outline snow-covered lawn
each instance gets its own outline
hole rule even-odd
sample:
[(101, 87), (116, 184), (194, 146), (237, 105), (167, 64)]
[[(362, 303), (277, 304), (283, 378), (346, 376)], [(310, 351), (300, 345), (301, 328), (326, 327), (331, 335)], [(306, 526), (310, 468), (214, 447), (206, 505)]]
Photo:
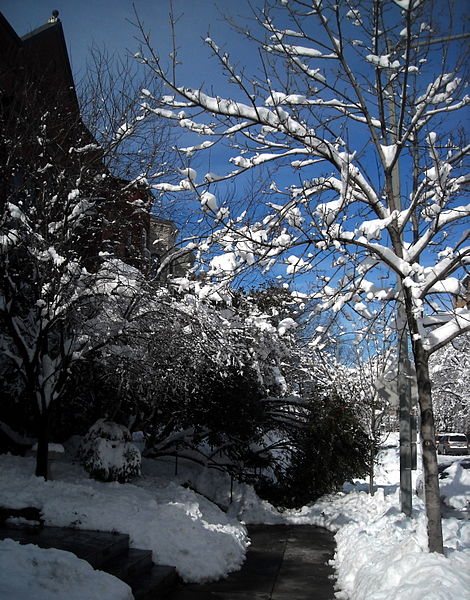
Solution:
[[(342, 493), (327, 497), (300, 510), (280, 513), (267, 503), (258, 498), (250, 486), (234, 484), (231, 502), (230, 479), (221, 473), (204, 470), (179, 462), (177, 475), (174, 460), (144, 460), (142, 477), (132, 484), (102, 483), (91, 480), (78, 465), (57, 460), (52, 468), (53, 481), (45, 482), (35, 477), (33, 459), (0, 455), (0, 504), (18, 508), (34, 505), (41, 508), (46, 524), (63, 526), (72, 525), (87, 529), (116, 530), (130, 535), (131, 546), (152, 549), (155, 562), (176, 566), (181, 576), (189, 582), (218, 578), (241, 567), (249, 541), (244, 523), (310, 523), (324, 526), (336, 533), (337, 550), (334, 561), (338, 585), (337, 598), (353, 600), (463, 600), (470, 596), (470, 522), (453, 518), (444, 519), (446, 556), (426, 553), (426, 531), (423, 501), (414, 495), (413, 519), (400, 514), (397, 484), (399, 474), (397, 449), (393, 447), (382, 451), (376, 481), (378, 489), (374, 496), (367, 494), (365, 481), (346, 485)], [(91, 567), (71, 554), (55, 550), (42, 550), (34, 546), (20, 546), (10, 540), (0, 541), (0, 572), (7, 574), (0, 579), (0, 600), (58, 600), (80, 598), (91, 600), (126, 600), (132, 597), (130, 590), (124, 583)], [(448, 504), (458, 509), (468, 506), (470, 498), (470, 470), (462, 468), (462, 458), (453, 460), (442, 488)], [(213, 498), (226, 512), (208, 499)]]

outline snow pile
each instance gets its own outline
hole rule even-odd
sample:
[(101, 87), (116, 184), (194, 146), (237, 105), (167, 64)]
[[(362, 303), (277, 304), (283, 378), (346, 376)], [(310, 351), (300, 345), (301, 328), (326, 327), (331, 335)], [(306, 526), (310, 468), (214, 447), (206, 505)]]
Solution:
[(274, 507), (266, 501), (259, 498), (252, 486), (232, 480), (229, 474), (213, 469), (195, 468), (194, 463), (180, 459), (178, 463), (177, 473), (175, 473), (175, 459), (161, 458), (157, 461), (153, 460), (144, 460), (143, 467), (143, 473), (146, 477), (138, 484), (146, 486), (162, 485), (170, 479), (175, 483), (189, 487), (203, 496), (209, 498), (226, 512), (230, 516), (238, 521), (247, 524), (281, 524), (285, 522), (285, 517)]
[[(442, 600), (465, 598), (470, 586), (470, 521), (447, 517), (442, 521), (446, 556), (428, 553), (423, 500), (414, 495), (412, 519), (400, 513), (398, 485), (399, 478), (397, 437), (388, 440), (379, 454), (375, 480), (376, 492), (372, 497), (367, 491), (367, 481), (358, 481), (345, 485), (341, 493), (325, 497), (303, 509), (280, 512), (257, 496), (252, 487), (231, 481), (227, 474), (199, 467), (187, 461), (171, 459), (143, 460), (142, 475), (131, 484), (103, 483), (89, 479), (81, 467), (61, 460), (52, 465), (53, 481), (46, 482), (33, 476), (34, 464), (32, 459), (0, 455), (0, 504), (18, 508), (33, 505), (41, 509), (46, 523), (62, 526), (72, 525), (87, 529), (115, 530), (130, 534), (131, 546), (152, 549), (155, 562), (176, 566), (181, 576), (188, 581), (202, 581), (222, 577), (241, 566), (249, 543), (243, 523), (283, 523), (320, 525), (336, 533), (337, 548), (333, 563), (337, 579), (337, 600)], [(117, 600), (129, 598), (126, 586), (112, 589), (108, 575), (95, 571), (93, 577), (87, 576), (94, 591), (85, 591), (83, 562), (69, 554), (40, 550), (34, 546), (21, 546), (6, 541), (0, 543), (0, 571), (10, 574), (0, 583), (0, 600), (42, 598), (54, 600), (85, 597), (89, 600), (100, 600), (108, 598), (102, 590), (107, 585), (111, 596)], [(470, 500), (469, 470), (464, 469), (466, 458), (446, 458), (446, 477), (441, 480), (442, 492), (450, 506), (461, 509)], [(30, 592), (47, 586), (59, 590), (56, 595), (43, 596)], [(60, 596), (61, 577), (66, 581), (67, 593)], [(62, 575), (62, 564), (67, 564), (67, 576)]]
[(399, 436), (396, 434), (389, 434), (384, 445), (378, 452), (376, 458), (376, 463), (374, 473), (374, 484), (381, 486), (395, 486), (400, 480)]
[(396, 505), (397, 497), (384, 494), (380, 488), (373, 497), (365, 491), (357, 490), (340, 493), (333, 496), (325, 496), (312, 505), (306, 506), (297, 511), (289, 511), (285, 514), (288, 522), (296, 524), (311, 524), (324, 527), (334, 532), (338, 532), (344, 527), (352, 523), (363, 526), (368, 522), (372, 515), (385, 514)]
[[(82, 469), (69, 464), (63, 465), (68, 472), (61, 474), (66, 480), (45, 481), (32, 475), (34, 471), (33, 460), (12, 456), (0, 456), (0, 504), (14, 508), (33, 506), (40, 508), (46, 525), (75, 526), (84, 529), (112, 531), (129, 534), (131, 547), (152, 550), (154, 562), (176, 566), (181, 577), (188, 581), (201, 581), (219, 578), (234, 570), (239, 569), (244, 559), (248, 541), (245, 527), (236, 519), (228, 516), (207, 499), (170, 481), (162, 481), (150, 478), (145, 483), (145, 488), (132, 484), (104, 483), (88, 479)], [(58, 464), (53, 466), (53, 476), (57, 477)]]
[[(444, 527), (445, 545), (450, 544), (447, 557), (427, 553), (426, 525), (422, 503), (418, 499), (414, 519), (407, 518), (400, 512), (398, 493), (394, 497), (395, 502), (384, 513), (383, 493), (377, 493), (376, 504), (372, 498), (368, 503), (370, 513), (366, 518), (344, 525), (336, 535), (337, 549), (335, 557), (335, 565), (338, 586), (343, 592), (336, 597), (353, 600), (409, 600), (463, 598), (464, 590), (470, 590), (470, 523), (454, 520), (450, 529)], [(466, 544), (465, 552), (455, 552), (456, 546)], [(362, 504), (360, 494), (355, 493), (356, 500)], [(440, 586), (436, 590), (437, 580)]]
[(0, 540), (0, 571), (3, 575), (0, 579), (0, 599), (5, 600), (53, 600), (84, 600), (133, 600), (133, 595), (129, 586), (120, 580), (106, 573), (94, 570), (89, 563), (68, 552), (54, 549), (42, 549), (34, 545), (22, 546), (17, 542), (10, 539)]
[[(470, 509), (470, 469), (464, 467), (461, 461), (457, 461), (443, 471), (443, 478), (440, 483), (441, 496), (446, 504), (451, 507), (459, 510), (466, 509)], [(467, 458), (467, 463), (470, 462)]]
[(323, 498), (313, 505), (290, 513), (285, 517), (292, 523), (320, 525), (336, 532), (335, 538), (337, 545), (334, 562), (337, 579), (337, 600), (423, 600), (447, 600), (451, 598), (464, 598), (466, 591), (470, 589), (470, 522), (452, 518), (443, 520), (443, 531), (446, 556), (428, 553), (426, 527), (423, 502), (418, 498), (413, 498), (414, 508), (412, 519), (406, 517), (400, 512), (399, 491), (387, 494), (380, 487), (373, 497), (359, 489), (352, 491), (348, 485), (349, 492)]

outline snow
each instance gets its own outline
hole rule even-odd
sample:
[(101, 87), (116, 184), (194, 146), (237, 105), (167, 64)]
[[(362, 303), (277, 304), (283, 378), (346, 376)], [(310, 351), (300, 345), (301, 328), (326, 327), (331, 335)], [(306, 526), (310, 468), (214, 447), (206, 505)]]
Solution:
[(381, 56), (370, 54), (366, 56), (366, 60), (371, 63), (380, 68), (386, 68), (390, 69), (395, 68), (399, 68), (400, 64), (398, 60), (390, 61), (390, 55), (381, 55)]
[(457, 309), (454, 316), (445, 324), (432, 330), (428, 335), (425, 345), (426, 349), (431, 349), (435, 347), (439, 347), (445, 345), (448, 341), (453, 339), (468, 327), (470, 322), (470, 309)]
[(200, 200), (203, 210), (208, 210), (214, 212), (216, 212), (218, 208), (216, 196), (208, 191), (204, 191), (200, 196)]
[[(404, 10), (409, 10), (410, 6), (410, 0), (393, 0), (394, 2)], [(414, 4), (414, 5), (418, 3), (416, 2), (412, 3)]]
[(36, 506), (40, 508), (46, 525), (69, 526), (74, 524), (83, 529), (114, 531), (129, 534), (131, 547), (151, 549), (155, 563), (175, 565), (180, 575), (187, 581), (199, 581), (218, 578), (241, 567), (248, 542), (245, 527), (236, 519), (227, 515), (205, 498), (173, 482), (159, 476), (151, 464), (144, 462), (142, 468), (145, 476), (135, 484), (105, 483), (94, 481), (78, 466), (56, 461), (51, 468), (53, 480), (47, 482), (30, 474), (34, 472), (34, 460), (10, 456), (1, 456), (0, 505), (21, 508), (27, 506)]
[[(266, 47), (270, 51), (275, 51), (295, 56), (302, 56), (310, 58), (324, 58), (325, 56), (322, 52), (316, 49), (307, 47), (282, 44), (276, 44)], [(332, 55), (328, 55), (329, 58)]]
[(0, 540), (0, 571), (2, 575), (0, 582), (0, 599), (5, 600), (63, 600), (81, 600), (85, 598), (91, 600), (132, 600), (133, 596), (130, 587), (120, 580), (106, 573), (94, 570), (89, 563), (68, 552), (54, 549), (42, 549), (34, 545), (22, 546), (17, 542), (10, 539)]
[[(131, 547), (152, 548), (154, 560), (162, 564), (173, 564), (185, 581), (199, 581), (219, 578), (241, 567), (249, 541), (245, 527), (246, 523), (291, 523), (320, 525), (335, 532), (337, 547), (333, 561), (337, 582), (336, 600), (441, 600), (465, 598), (470, 586), (470, 521), (453, 517), (442, 519), (446, 556), (428, 553), (423, 500), (417, 496), (413, 496), (413, 513), (410, 519), (400, 512), (398, 487), (399, 471), (397, 435), (392, 433), (379, 454), (375, 477), (376, 490), (373, 496), (368, 493), (366, 482), (358, 480), (345, 485), (340, 493), (325, 497), (301, 509), (279, 512), (267, 502), (259, 499), (251, 486), (234, 482), (231, 496), (230, 477), (215, 470), (205, 469), (181, 460), (175, 475), (175, 459), (143, 459), (142, 476), (129, 484), (101, 483), (89, 479), (84, 471), (67, 457), (54, 461), (51, 468), (53, 479), (47, 482), (34, 477), (34, 459), (5, 455), (0, 456), (0, 504), (18, 508), (33, 505), (40, 508), (46, 524), (64, 526), (74, 523), (80, 528), (118, 531), (129, 534)], [(0, 582), (0, 600), (46, 599), (51, 600), (85, 598), (89, 600), (132, 599), (128, 586), (106, 574), (96, 571), (70, 553), (19, 545), (9, 540), (0, 541), (0, 570), (6, 574)], [(442, 493), (448, 506), (460, 509), (470, 500), (470, 471), (464, 468), (467, 457), (444, 457), (449, 465), (441, 482)], [(414, 475), (414, 486), (421, 476), (419, 472)]]
[(444, 478), (440, 483), (441, 496), (446, 504), (451, 507), (459, 510), (470, 509), (470, 470), (463, 467), (460, 461), (456, 461), (443, 472)]
[(210, 269), (209, 273), (213, 275), (226, 275), (231, 273), (236, 270), (238, 264), (236, 254), (231, 252), (213, 258), (210, 263)]
[[(60, 455), (64, 454), (65, 450), (62, 444), (49, 443), (48, 446), (49, 457)], [(34, 443), (31, 448), (32, 452), (37, 452), (38, 447), (38, 443)]]
[(393, 145), (381, 145), (381, 149), (384, 157), (385, 166), (387, 169), (391, 166), (395, 159), (396, 154), (398, 150), (398, 146), (395, 144), (391, 144)]
[(388, 227), (393, 220), (397, 218), (398, 214), (396, 210), (392, 214), (385, 219), (373, 219), (363, 222), (360, 227), (355, 230), (355, 235), (359, 235), (362, 234), (369, 241), (373, 239), (380, 239), (382, 231)]
[(295, 273), (303, 269), (307, 270), (310, 266), (308, 262), (305, 261), (300, 257), (294, 255), (290, 255), (292, 256), (287, 257), (287, 262), (288, 264), (286, 268), (286, 273), (291, 274)]
[(278, 325), (278, 331), (281, 336), (291, 329), (295, 328), (299, 325), (291, 318), (286, 318), (282, 320), (281, 320)]
[(131, 124), (127, 123), (124, 123), (118, 128), (116, 132), (115, 137), (118, 141), (130, 136), (134, 131), (135, 130), (135, 126)]

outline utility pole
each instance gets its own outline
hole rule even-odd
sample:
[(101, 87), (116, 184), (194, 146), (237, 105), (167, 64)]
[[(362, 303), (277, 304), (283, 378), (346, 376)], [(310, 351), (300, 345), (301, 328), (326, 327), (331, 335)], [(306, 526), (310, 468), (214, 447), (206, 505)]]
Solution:
[[(403, 294), (401, 282), (399, 277), (397, 281), (398, 295), (398, 305), (396, 318), (398, 335), (398, 379), (400, 450), (400, 497), (401, 511), (410, 518), (412, 511), (412, 479), (411, 472), (415, 462), (413, 459), (416, 455), (416, 443), (414, 444), (415, 450), (413, 458), (412, 453), (412, 439), (416, 434), (412, 434), (411, 412), (412, 408), (411, 389), (411, 367), (409, 357), (408, 334), (405, 308), (403, 302)], [(396, 205), (398, 210), (402, 209), (399, 197), (399, 169), (397, 161), (393, 169), (392, 177), (395, 199), (399, 199)], [(398, 194), (395, 196), (395, 183), (398, 188)]]
[[(412, 405), (411, 394), (411, 367), (409, 359), (408, 332), (402, 285), (401, 279), (397, 276), (398, 303), (396, 320), (398, 335), (398, 386), (399, 408), (400, 438), (400, 497), (401, 511), (410, 518), (412, 511), (412, 480), (411, 471), (413, 466), (412, 453), (412, 437), (411, 414)], [(391, 173), (391, 202), (395, 210), (401, 211), (401, 193), (399, 160), (395, 161)], [(394, 144), (398, 142), (397, 120), (393, 86), (391, 77), (388, 82), (390, 129), (390, 141)]]
[(412, 477), (411, 473), (414, 461), (412, 454), (411, 389), (411, 373), (408, 349), (406, 323), (402, 322), (403, 316), (403, 306), (399, 305), (397, 319), (399, 327), (398, 356), (398, 384), (399, 406), (400, 436), (400, 498), (401, 510), (406, 516), (410, 517), (412, 512)]

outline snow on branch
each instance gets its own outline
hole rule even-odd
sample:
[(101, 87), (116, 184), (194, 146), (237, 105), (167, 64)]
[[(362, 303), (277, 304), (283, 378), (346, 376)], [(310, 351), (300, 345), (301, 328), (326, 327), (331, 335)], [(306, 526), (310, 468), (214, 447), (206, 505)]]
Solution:
[(456, 309), (455, 313), (451, 319), (446, 323), (432, 330), (428, 333), (424, 342), (425, 347), (428, 352), (433, 352), (444, 346), (457, 337), (470, 330), (470, 309)]
[(266, 45), (265, 48), (268, 52), (276, 52), (288, 55), (289, 57), (293, 56), (298, 57), (310, 58), (327, 59), (337, 59), (338, 57), (337, 53), (324, 54), (320, 51), (316, 49), (303, 46), (296, 46), (288, 44), (273, 44), (269, 45)]

